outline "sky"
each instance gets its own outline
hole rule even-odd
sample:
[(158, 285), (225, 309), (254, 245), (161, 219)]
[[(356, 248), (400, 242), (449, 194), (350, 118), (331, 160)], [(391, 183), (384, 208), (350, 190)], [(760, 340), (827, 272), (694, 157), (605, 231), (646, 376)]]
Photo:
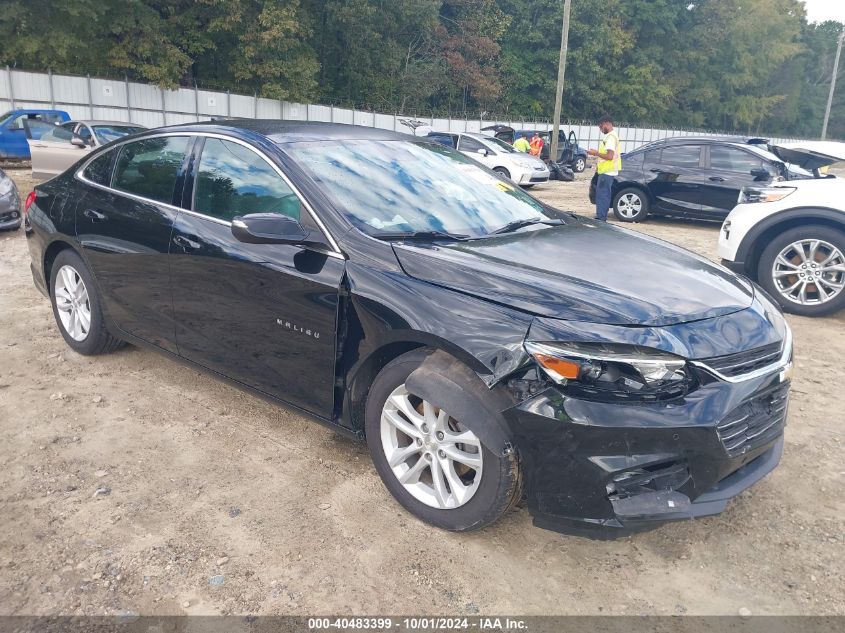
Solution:
[(822, 22), (826, 20), (834, 20), (845, 23), (845, 0), (804, 0), (807, 14), (807, 18), (809, 22)]

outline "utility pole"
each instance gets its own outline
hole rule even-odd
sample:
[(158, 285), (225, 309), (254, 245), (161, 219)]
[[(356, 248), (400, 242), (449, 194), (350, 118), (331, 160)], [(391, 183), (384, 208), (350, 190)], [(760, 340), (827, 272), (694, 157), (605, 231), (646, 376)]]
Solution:
[(557, 157), (559, 132), (566, 61), (568, 46), (568, 37), (570, 17), (571, 0), (564, 0), (564, 4), (559, 59), (559, 66), (558, 71), (553, 123), (553, 128), (551, 136), (550, 159), (556, 161)]
[(844, 28), (839, 37), (836, 55), (833, 70), (830, 88), (824, 119), (821, 137), (823, 141), (826, 137), (828, 124), (835, 88), (838, 71), (839, 61), (844, 39), (845, 39), (845, 30)]

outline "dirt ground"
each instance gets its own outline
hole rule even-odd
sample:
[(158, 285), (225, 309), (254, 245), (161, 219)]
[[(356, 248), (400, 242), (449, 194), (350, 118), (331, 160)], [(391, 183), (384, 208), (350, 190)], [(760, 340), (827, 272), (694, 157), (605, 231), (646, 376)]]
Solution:
[[(592, 541), (533, 528), (524, 508), (477, 534), (451, 534), (433, 529), (409, 516), (392, 500), (371, 466), (366, 449), (322, 427), (148, 351), (131, 347), (93, 359), (72, 353), (58, 333), (48, 302), (33, 286), (23, 231), (0, 234), (0, 614), (373, 614), (739, 614), (845, 614), (843, 404), (844, 316), (813, 320), (788, 316), (794, 330), (797, 362), (783, 462), (770, 476), (732, 502), (723, 516), (664, 526), (656, 531), (613, 542)], [(717, 225), (651, 219), (634, 227), (716, 259)], [(553, 183), (533, 189), (536, 195), (562, 208), (591, 213), (586, 197), (589, 170), (574, 183)], [(10, 170), (24, 197), (32, 185), (26, 170)], [(596, 253), (598, 262), (614, 253)]]

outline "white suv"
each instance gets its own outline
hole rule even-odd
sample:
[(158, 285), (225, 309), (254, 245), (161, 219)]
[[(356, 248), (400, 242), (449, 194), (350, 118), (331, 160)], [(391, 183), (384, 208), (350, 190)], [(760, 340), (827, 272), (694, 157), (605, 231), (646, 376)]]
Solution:
[(723, 264), (732, 270), (756, 280), (778, 301), (785, 311), (807, 316), (818, 316), (835, 312), (845, 307), (845, 179), (822, 175), (819, 170), (837, 162), (845, 161), (845, 143), (819, 141), (773, 145), (769, 148), (784, 161), (813, 171), (815, 179), (778, 181), (766, 186), (743, 188), (738, 203), (724, 221), (719, 238), (719, 253)]
[(528, 187), (549, 181), (550, 172), (547, 166), (540, 158), (515, 150), (511, 145), (494, 137), (471, 133), (454, 133), (430, 132), (427, 138), (456, 149), (523, 187)]

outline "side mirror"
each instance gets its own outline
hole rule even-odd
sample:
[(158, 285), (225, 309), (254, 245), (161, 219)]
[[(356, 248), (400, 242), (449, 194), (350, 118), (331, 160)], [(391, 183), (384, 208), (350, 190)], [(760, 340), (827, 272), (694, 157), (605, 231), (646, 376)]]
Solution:
[(484, 148), (479, 148), (477, 151), (477, 153), (482, 155), (486, 157), (487, 156), (490, 154), (490, 151)]
[(750, 171), (751, 175), (754, 177), (755, 181), (766, 181), (771, 180), (772, 176), (768, 170), (764, 168), (755, 168)]
[(77, 147), (82, 148), (86, 148), (87, 146), (85, 140), (80, 137), (75, 136), (71, 138), (71, 144)]
[(298, 221), (291, 217), (274, 213), (256, 213), (243, 216), (238, 216), (233, 219), (231, 228), (233, 236), (241, 242), (256, 244), (304, 244), (309, 243), (310, 231), (304, 228)]

